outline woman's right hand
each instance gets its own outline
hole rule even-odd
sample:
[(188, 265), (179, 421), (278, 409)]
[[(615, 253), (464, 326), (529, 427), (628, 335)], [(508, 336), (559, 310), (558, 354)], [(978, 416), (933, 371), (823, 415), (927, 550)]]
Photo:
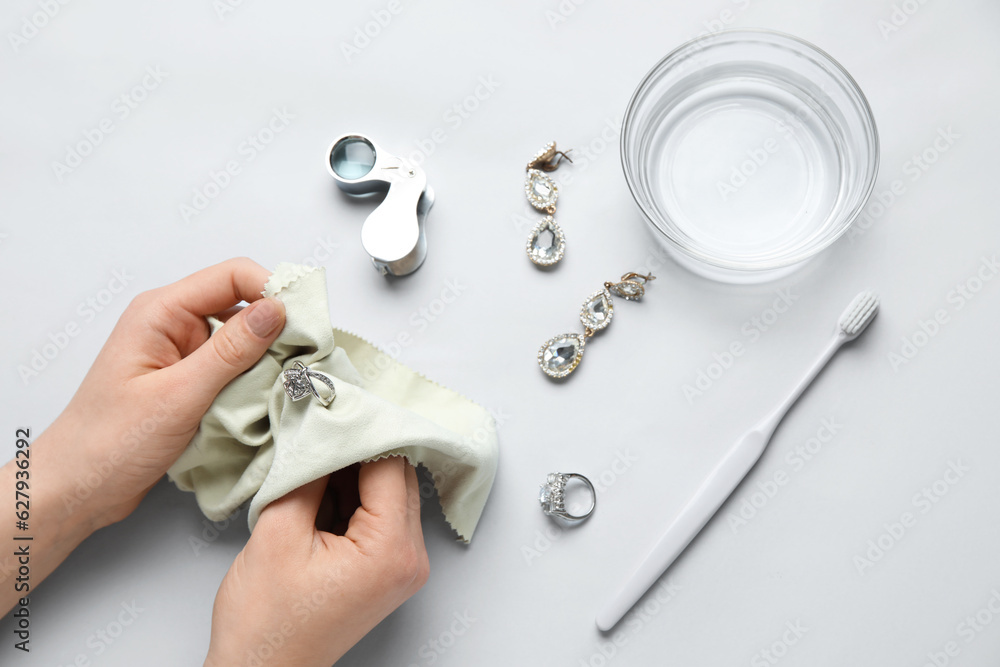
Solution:
[(210, 646), (205, 667), (245, 665), (278, 665), (294, 667), (329, 667), (375, 626), (423, 586), (430, 572), (420, 521), (420, 501), (415, 470), (403, 457), (391, 457), (361, 465), (357, 480), (360, 505), (351, 516), (344, 536), (320, 530), (315, 525), (328, 485), (329, 475), (299, 488), (265, 507), (246, 546), (238, 555), (220, 587), (214, 605)]

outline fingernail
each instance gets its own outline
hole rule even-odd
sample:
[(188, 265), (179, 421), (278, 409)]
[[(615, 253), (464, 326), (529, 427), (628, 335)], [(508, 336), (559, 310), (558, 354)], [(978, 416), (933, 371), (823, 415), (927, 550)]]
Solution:
[(283, 321), (283, 307), (275, 298), (266, 298), (251, 305), (247, 314), (247, 323), (251, 331), (260, 338), (268, 338)]

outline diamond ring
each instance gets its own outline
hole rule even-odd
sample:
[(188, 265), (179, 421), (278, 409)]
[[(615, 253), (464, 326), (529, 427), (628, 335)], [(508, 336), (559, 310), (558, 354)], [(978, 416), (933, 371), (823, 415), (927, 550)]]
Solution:
[[(324, 373), (313, 371), (299, 361), (295, 361), (293, 368), (283, 371), (284, 380), (283, 385), (285, 392), (294, 402), (309, 395), (315, 396), (324, 407), (329, 406), (336, 397), (336, 391), (332, 380)], [(329, 388), (329, 396), (324, 396), (319, 393), (311, 380), (318, 380)]]
[[(596, 505), (596, 491), (590, 480), (581, 474), (573, 473), (550, 473), (547, 478), (546, 483), (540, 486), (539, 501), (543, 511), (546, 515), (558, 517), (571, 521), (577, 521), (585, 519), (593, 513)], [(565, 508), (565, 490), (568, 483), (574, 479), (580, 480), (587, 488), (591, 498), (589, 508), (581, 515), (573, 515)]]

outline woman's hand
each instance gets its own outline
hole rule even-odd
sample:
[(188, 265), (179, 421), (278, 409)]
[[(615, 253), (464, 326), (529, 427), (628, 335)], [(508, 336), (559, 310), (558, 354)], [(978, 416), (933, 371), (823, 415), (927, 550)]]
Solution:
[[(356, 479), (360, 505), (353, 513), (343, 536), (317, 529), (317, 514), (338, 514), (325, 505), (329, 477), (323, 477), (292, 492), (265, 507), (248, 542), (225, 577), (215, 600), (210, 647), (205, 667), (248, 665), (280, 665), (286, 667), (328, 667), (384, 618), (424, 585), (428, 577), (429, 567), (420, 524), (420, 501), (415, 470), (403, 458), (391, 457), (362, 465)], [(342, 479), (331, 489), (340, 497), (335, 502), (343, 517), (347, 494)]]
[[(60, 450), (60, 458), (72, 459), (75, 481), (66, 502), (84, 507), (95, 529), (120, 520), (130, 514), (186, 447), (215, 396), (231, 380), (257, 362), (284, 326), (284, 308), (280, 301), (260, 297), (270, 272), (249, 259), (233, 259), (203, 270), (170, 285), (139, 294), (126, 309), (73, 398), (55, 423), (43, 434), (44, 446)], [(212, 337), (204, 316), (222, 313), (229, 316), (224, 326)], [(244, 309), (232, 310), (242, 300), (251, 304)]]
[[(12, 461), (0, 469), (0, 490), (13, 499), (16, 481), (27, 481), (30, 490), (33, 543), (32, 584), (42, 581), (87, 535), (130, 514), (186, 447), (216, 394), (231, 380), (257, 362), (284, 326), (284, 307), (279, 301), (260, 297), (270, 272), (249, 259), (233, 259), (203, 270), (170, 285), (142, 293), (129, 304), (75, 395), (60, 416), (30, 445), (30, 479)], [(18, 596), (9, 580), (16, 571), (16, 560), (6, 553), (0, 559), (0, 608), (9, 609)], [(212, 337), (205, 316), (223, 313), (229, 317), (225, 325)], [(0, 534), (3, 543), (11, 543), (8, 526)], [(252, 302), (246, 309), (234, 310), (241, 301)]]

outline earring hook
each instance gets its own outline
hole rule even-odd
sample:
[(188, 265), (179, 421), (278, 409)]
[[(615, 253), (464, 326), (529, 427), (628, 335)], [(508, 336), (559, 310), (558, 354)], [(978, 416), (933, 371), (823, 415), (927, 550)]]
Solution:
[(645, 275), (634, 272), (630, 272), (623, 275), (618, 283), (609, 281), (604, 283), (605, 288), (609, 290), (613, 293), (628, 300), (637, 301), (643, 296), (645, 291), (644, 284), (655, 279), (653, 274)]
[(555, 142), (550, 142), (542, 152), (536, 155), (532, 161), (528, 163), (527, 169), (537, 169), (546, 172), (551, 172), (556, 170), (563, 158), (571, 163), (574, 161), (568, 155), (573, 149), (568, 149), (564, 151), (557, 150)]

